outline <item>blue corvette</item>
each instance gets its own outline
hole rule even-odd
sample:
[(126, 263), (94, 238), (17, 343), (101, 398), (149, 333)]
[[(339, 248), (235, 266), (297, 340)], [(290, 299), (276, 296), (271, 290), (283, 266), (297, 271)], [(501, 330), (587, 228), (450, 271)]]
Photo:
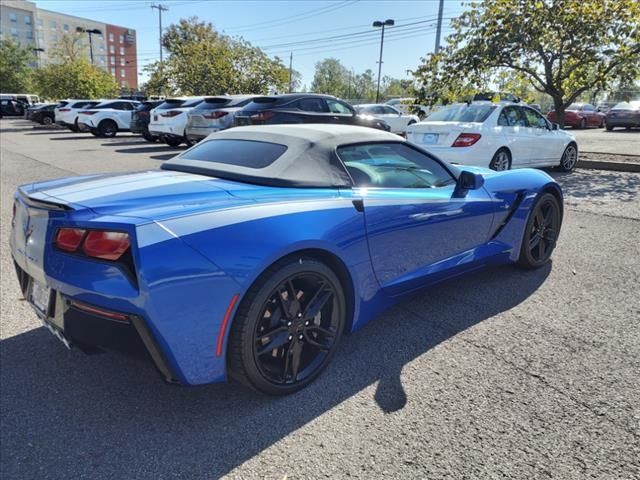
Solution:
[(358, 329), (408, 292), (491, 264), (514, 263), (533, 269), (548, 261), (559, 234), (563, 213), (561, 188), (545, 172), (527, 169), (501, 172), (449, 166), (393, 134), (362, 127), (334, 125), (245, 126), (217, 133), (162, 165), (162, 171), (68, 178), (20, 186), (16, 194), (10, 244), (22, 292), (42, 321), (64, 344), (86, 350), (140, 351), (149, 356), (166, 381), (188, 385), (225, 381), (229, 376), (257, 390), (270, 394), (288, 394), (305, 386), (319, 375), (335, 353), (342, 334)]

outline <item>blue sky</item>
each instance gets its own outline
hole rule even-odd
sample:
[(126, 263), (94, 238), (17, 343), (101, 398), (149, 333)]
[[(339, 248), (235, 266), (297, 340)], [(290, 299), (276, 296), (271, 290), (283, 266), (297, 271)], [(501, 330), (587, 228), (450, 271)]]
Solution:
[[(306, 0), (273, 1), (211, 0), (194, 1), (186, 0), (165, 0), (159, 2), (170, 9), (163, 13), (163, 27), (176, 22), (181, 18), (195, 16), (212, 23), (216, 29), (231, 35), (240, 35), (272, 56), (280, 56), (288, 64), (290, 52), (293, 52), (293, 67), (301, 73), (303, 85), (311, 86), (315, 63), (327, 57), (338, 58), (346, 67), (358, 73), (371, 68), (376, 74), (379, 51), (380, 30), (370, 26), (374, 20), (395, 19), (396, 27), (386, 30), (382, 74), (400, 78), (408, 78), (406, 70), (415, 68), (424, 54), (433, 50), (435, 39), (435, 20), (438, 10), (438, 0), (338, 0), (334, 1)], [(154, 2), (138, 0), (36, 0), (37, 5), (42, 8), (131, 28), (137, 30), (139, 74), (143, 74), (141, 66), (158, 59), (158, 14), (149, 7)], [(450, 18), (458, 16), (465, 9), (462, 0), (446, 0), (444, 6), (443, 37), (448, 31)], [(143, 82), (146, 76), (140, 75), (138, 81)]]

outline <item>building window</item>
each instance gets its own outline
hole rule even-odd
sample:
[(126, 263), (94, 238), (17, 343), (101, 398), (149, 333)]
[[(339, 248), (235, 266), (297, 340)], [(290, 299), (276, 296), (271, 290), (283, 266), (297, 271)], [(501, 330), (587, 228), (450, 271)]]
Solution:
[(57, 28), (57, 24), (55, 20), (50, 20), (49, 25), (50, 23), (50, 28), (54, 30)]
[(11, 36), (16, 37), (18, 37), (18, 30), (16, 28), (12, 28), (10, 29), (11, 35)]
[(104, 45), (100, 45), (99, 47), (99, 51), (102, 52), (106, 51), (105, 50)]
[(37, 22), (37, 26), (42, 27), (43, 25), (43, 20), (39, 18), (38, 20), (37, 18), (36, 24)]
[(114, 45), (109, 45), (109, 51), (112, 55), (113, 54), (115, 53), (115, 49)]
[(58, 37), (55, 33), (51, 35), (51, 41), (54, 42), (54, 43), (58, 41)]
[(10, 13), (9, 16), (10, 22), (17, 22), (17, 17), (15, 13)]
[(103, 66), (105, 63), (105, 61), (104, 57), (100, 59), (100, 62)]
[(124, 79), (122, 82), (121, 80), (121, 87), (127, 88), (125, 87), (127, 87), (127, 83)]
[(120, 70), (120, 75), (122, 78), (126, 77), (126, 71), (124, 68)]
[(124, 47), (121, 46), (119, 50), (120, 54), (121, 55), (125, 55), (125, 52)]
[(37, 34), (37, 38), (42, 41), (44, 41), (44, 33), (42, 31), (38, 31)]
[(120, 64), (121, 66), (125, 66), (125, 59), (126, 58), (122, 57), (120, 59)]
[(67, 24), (63, 24), (63, 29), (65, 32), (69, 32), (69, 25)]
[(33, 39), (33, 35), (32, 31), (28, 30), (26, 32), (26, 38), (29, 39)]
[(28, 15), (25, 15), (24, 17), (24, 21), (25, 25), (30, 25), (32, 24), (31, 19), (32, 18)]
[(119, 38), (119, 43), (122, 43), (120, 44), (124, 43), (124, 35), (120, 35)]
[(115, 76), (116, 74), (116, 69), (117, 68), (113, 67), (111, 69), (111, 74)]
[(109, 33), (109, 42), (114, 42), (114, 37), (113, 33)]
[(113, 65), (117, 64), (116, 63), (116, 58), (115, 56), (111, 56), (110, 59), (110, 63)]

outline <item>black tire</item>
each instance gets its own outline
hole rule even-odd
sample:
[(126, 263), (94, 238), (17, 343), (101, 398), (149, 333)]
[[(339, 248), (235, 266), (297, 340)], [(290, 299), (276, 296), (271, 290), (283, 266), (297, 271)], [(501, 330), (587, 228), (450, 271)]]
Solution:
[(184, 142), (188, 148), (192, 147), (196, 142), (188, 138), (185, 133), (184, 140)]
[(145, 132), (145, 133), (142, 134), (142, 136), (147, 142), (154, 143), (158, 141), (158, 137), (157, 137)]
[(44, 116), (42, 119), (41, 124), (46, 126), (50, 126), (53, 122), (53, 120), (52, 118), (48, 116)]
[(500, 148), (494, 155), (489, 165), (490, 169), (498, 171), (503, 171), (511, 169), (512, 160), (510, 152), (504, 148)]
[(172, 147), (176, 147), (180, 146), (183, 141), (181, 138), (169, 137), (168, 136), (165, 140), (165, 143), (170, 146)]
[(530, 214), (524, 231), (523, 238), (518, 261), (517, 262), (520, 267), (527, 268), (538, 268), (544, 265), (549, 259), (555, 247), (560, 231), (562, 220), (562, 216), (560, 206), (555, 196), (549, 193), (542, 193), (536, 200)]
[(72, 125), (68, 127), (72, 132), (77, 133), (80, 131), (78, 124), (78, 119), (76, 118), (73, 125)]
[[(311, 257), (292, 256), (279, 261), (264, 272), (249, 290), (241, 302), (230, 330), (227, 358), (230, 376), (241, 383), (262, 393), (272, 395), (286, 395), (302, 389), (317, 378), (328, 364), (336, 351), (344, 328), (346, 318), (346, 302), (343, 288), (336, 274), (325, 264)], [(287, 298), (296, 298), (291, 304)]]
[(574, 170), (578, 162), (578, 149), (576, 144), (572, 143), (566, 147), (560, 160), (560, 162), (557, 168), (563, 172), (570, 172)]
[(93, 128), (89, 130), (92, 135), (98, 137), (100, 137), (101, 136), (99, 132), (95, 129), (93, 129)]
[(614, 127), (610, 125), (606, 124), (605, 127), (607, 131), (613, 131)]
[(587, 128), (586, 119), (582, 118), (579, 124), (579, 129), (581, 129), (583, 130)]
[(100, 122), (97, 129), (100, 136), (107, 138), (112, 138), (116, 136), (118, 131), (118, 127), (116, 123), (112, 120), (107, 119)]

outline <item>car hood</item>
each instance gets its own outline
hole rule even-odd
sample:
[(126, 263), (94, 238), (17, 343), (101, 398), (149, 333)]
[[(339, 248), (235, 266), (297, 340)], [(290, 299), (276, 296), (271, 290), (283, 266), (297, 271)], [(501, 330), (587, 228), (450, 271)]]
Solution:
[(22, 193), (33, 199), (53, 203), (77, 210), (87, 209), (101, 215), (116, 215), (139, 218), (145, 220), (157, 220), (205, 210), (209, 211), (245, 203), (253, 203), (252, 199), (235, 196), (223, 186), (226, 181), (201, 175), (179, 172), (161, 170), (126, 174), (102, 175), (68, 178), (31, 184), (20, 187)]

